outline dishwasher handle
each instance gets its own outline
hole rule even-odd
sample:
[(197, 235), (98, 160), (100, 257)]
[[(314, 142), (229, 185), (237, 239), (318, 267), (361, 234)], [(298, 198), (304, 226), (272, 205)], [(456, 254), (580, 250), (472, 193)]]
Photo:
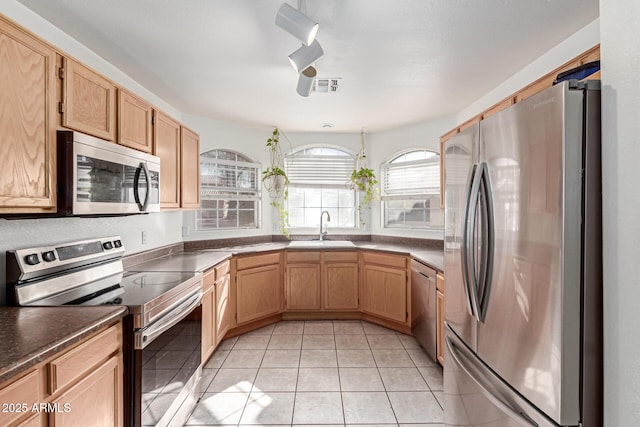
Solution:
[(425, 278), (430, 281), (433, 281), (434, 279), (434, 278), (420, 271), (414, 270), (412, 271), (414, 271)]

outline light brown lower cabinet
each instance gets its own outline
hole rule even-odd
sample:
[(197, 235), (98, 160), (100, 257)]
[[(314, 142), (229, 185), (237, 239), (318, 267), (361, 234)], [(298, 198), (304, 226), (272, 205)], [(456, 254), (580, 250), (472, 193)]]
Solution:
[(236, 262), (237, 267), (235, 288), (236, 294), (236, 321), (238, 325), (280, 313), (283, 309), (283, 283), (281, 263), (281, 254), (277, 253), (241, 257)]
[(216, 341), (215, 345), (218, 345), (226, 333), (231, 327), (232, 321), (231, 317), (233, 313), (230, 301), (230, 276), (228, 272), (222, 277), (217, 280), (215, 286), (216, 321), (215, 331)]
[(445, 279), (443, 274), (438, 273), (436, 277), (436, 319), (437, 323), (436, 336), (436, 347), (437, 359), (440, 364), (444, 366), (444, 343), (445, 301), (445, 297), (444, 293), (445, 289)]
[(321, 274), (320, 263), (315, 264), (287, 264), (286, 268), (285, 285), (285, 309), (294, 311), (299, 310), (321, 310)]
[(323, 254), (322, 275), (323, 305), (323, 309), (330, 311), (357, 311), (359, 308), (359, 277), (358, 256), (357, 252), (326, 252)]
[(403, 270), (381, 266), (373, 265), (365, 265), (364, 268), (362, 310), (385, 319), (401, 323), (407, 322), (408, 316), (406, 301), (407, 301), (407, 275), (406, 270)]
[(71, 427), (82, 426), (105, 427), (121, 426), (123, 421), (123, 365), (122, 354), (110, 359), (99, 367), (53, 402), (57, 410), (50, 415), (50, 427)]
[[(15, 381), (11, 380), (0, 388), (0, 404), (8, 410), (0, 412), (0, 426), (57, 427), (94, 426), (99, 427), (119, 427), (123, 425), (124, 410), (123, 382), (122, 327), (119, 323), (102, 331), (71, 348), (40, 363)], [(21, 410), (17, 410), (16, 404), (22, 405)]]
[(216, 344), (216, 338), (215, 297), (215, 286), (212, 286), (204, 291), (201, 302), (202, 310), (202, 329), (201, 352), (201, 362), (204, 364), (214, 352)]

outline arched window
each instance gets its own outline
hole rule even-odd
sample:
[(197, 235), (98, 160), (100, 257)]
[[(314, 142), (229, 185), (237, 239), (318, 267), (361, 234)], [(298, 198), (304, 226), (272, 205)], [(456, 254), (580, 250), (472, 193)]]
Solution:
[(292, 228), (301, 227), (318, 227), (322, 210), (327, 210), (331, 217), (330, 227), (355, 228), (357, 224), (356, 196), (355, 191), (348, 189), (347, 185), (355, 165), (355, 156), (339, 148), (322, 146), (299, 149), (285, 156), (285, 170), (290, 181), (289, 189), (288, 206), (289, 223)]
[(382, 198), (384, 227), (393, 228), (444, 228), (444, 215), (440, 208), (440, 187), (439, 154), (429, 150), (411, 150), (396, 156), (382, 166), (381, 174), (382, 190)]
[(230, 150), (214, 149), (200, 155), (200, 176), (201, 205), (196, 216), (196, 229), (201, 231), (209, 230), (236, 228), (260, 228), (260, 198), (259, 165), (243, 154)]

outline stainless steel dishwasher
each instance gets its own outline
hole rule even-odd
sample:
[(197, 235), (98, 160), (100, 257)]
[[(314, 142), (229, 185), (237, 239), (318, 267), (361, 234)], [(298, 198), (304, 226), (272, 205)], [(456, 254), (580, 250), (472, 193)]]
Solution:
[(429, 356), (435, 361), (437, 361), (436, 346), (437, 313), (436, 312), (436, 272), (431, 268), (415, 260), (411, 260), (411, 266), (412, 274), (411, 278), (412, 322), (412, 333)]

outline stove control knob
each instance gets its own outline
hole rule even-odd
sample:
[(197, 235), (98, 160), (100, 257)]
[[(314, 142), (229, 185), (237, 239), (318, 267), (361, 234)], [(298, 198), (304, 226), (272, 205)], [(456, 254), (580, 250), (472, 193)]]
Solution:
[(39, 260), (38, 254), (30, 254), (26, 256), (25, 257), (25, 262), (29, 265), (36, 265), (40, 263), (40, 258)]
[(56, 260), (56, 256), (54, 252), (52, 251), (49, 251), (42, 253), (42, 256), (43, 260), (47, 262), (51, 262)]
[(113, 249), (113, 243), (108, 241), (108, 242), (103, 243), (103, 245), (102, 245), (105, 250), (108, 250)]
[(116, 248), (118, 248), (122, 247), (122, 243), (121, 240), (115, 240), (113, 243)]

